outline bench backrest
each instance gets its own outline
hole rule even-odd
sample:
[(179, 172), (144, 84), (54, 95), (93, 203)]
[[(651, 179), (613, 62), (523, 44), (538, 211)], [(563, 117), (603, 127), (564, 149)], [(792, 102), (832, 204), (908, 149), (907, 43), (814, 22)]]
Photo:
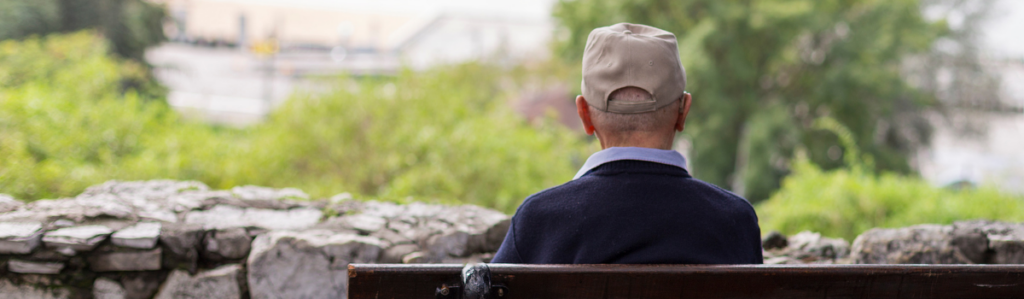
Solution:
[(827, 298), (1024, 298), (1024, 265), (743, 265), (706, 266), (690, 265), (521, 265), (499, 264), (452, 265), (351, 264), (349, 268), (348, 299), (373, 298), (500, 298), (505, 299), (528, 298)]

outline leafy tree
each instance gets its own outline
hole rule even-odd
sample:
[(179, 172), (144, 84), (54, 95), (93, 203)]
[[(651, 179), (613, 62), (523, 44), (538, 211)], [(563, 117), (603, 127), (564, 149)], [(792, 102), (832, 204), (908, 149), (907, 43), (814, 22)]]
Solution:
[(43, 35), (55, 32), (71, 32), (87, 29), (92, 29), (103, 34), (112, 44), (112, 50), (122, 57), (142, 61), (145, 48), (165, 40), (162, 23), (167, 14), (164, 7), (149, 1), (136, 0), (5, 0), (0, 2), (0, 39), (19, 39), (33, 35)]
[(34, 34), (37, 35), (59, 30), (59, 21), (60, 13), (59, 8), (55, 1), (19, 0), (6, 0), (0, 2), (0, 39), (18, 38)]
[(920, 2), (915, 0), (769, 0), (747, 1), (685, 0), (565, 0), (556, 4), (555, 15), (559, 21), (562, 39), (556, 48), (561, 58), (578, 64), (588, 34), (593, 28), (623, 22), (647, 24), (675, 32), (679, 41), (681, 60), (686, 68), (694, 103), (685, 135), (693, 144), (691, 161), (696, 176), (718, 185), (727, 186), (755, 201), (767, 198), (789, 171), (790, 162), (798, 145), (805, 147), (811, 161), (826, 168), (842, 167), (842, 150), (835, 136), (811, 129), (814, 119), (830, 116), (849, 128), (861, 149), (876, 158), (875, 169), (905, 173), (910, 171), (907, 157), (928, 140), (931, 128), (920, 112), (936, 104), (934, 96), (908, 84), (901, 73), (905, 58), (928, 53), (935, 40), (949, 33), (949, 28), (944, 21), (928, 21), (922, 15)]

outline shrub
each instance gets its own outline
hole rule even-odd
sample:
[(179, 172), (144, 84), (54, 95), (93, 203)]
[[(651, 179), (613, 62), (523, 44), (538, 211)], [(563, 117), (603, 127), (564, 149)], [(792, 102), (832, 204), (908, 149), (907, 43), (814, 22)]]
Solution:
[(174, 118), (168, 114), (166, 106), (160, 102), (144, 100), (135, 90), (121, 91), (122, 81), (144, 79), (145, 69), (137, 64), (108, 57), (106, 45), (90, 32), (83, 32), (69, 35), (44, 38), (30, 38), (20, 42), (10, 41), (0, 42), (0, 147), (0, 191), (31, 199), (72, 194), (91, 184), (110, 178), (120, 177), (123, 172), (118, 166), (145, 151), (144, 141), (152, 131), (171, 125)]
[(267, 149), (268, 163), (275, 164), (286, 184), (320, 194), (348, 190), (395, 200), (413, 196), (423, 199), (455, 200), (487, 206), (512, 212), (527, 195), (569, 180), (587, 155), (587, 143), (563, 127), (553, 124), (537, 127), (531, 126), (511, 111), (507, 98), (508, 78), (505, 73), (483, 65), (467, 64), (417, 73), (406, 70), (393, 79), (357, 80), (342, 78), (329, 85), (340, 88), (328, 93), (296, 96), (272, 115), (270, 120), (259, 128), (258, 146)]
[(244, 129), (221, 128), (182, 120), (152, 93), (141, 92), (122, 82), (144, 78), (142, 68), (131, 62), (110, 57), (103, 40), (89, 32), (0, 42), (0, 144), (0, 192), (29, 200), (78, 194), (85, 187), (111, 179), (130, 180), (164, 178), (201, 180), (216, 189), (248, 184), (301, 188), (318, 198), (344, 192), (389, 200), (403, 200), (414, 195), (417, 200), (472, 203), (511, 212), (527, 195), (569, 180), (594, 144), (558, 125), (532, 126), (512, 112), (506, 99), (522, 82), (521, 70), (507, 70), (483, 64), (448, 66), (422, 72), (405, 71), (389, 78), (334, 78), (325, 84), (331, 91), (295, 95), (263, 124)]
[(988, 187), (958, 190), (935, 187), (919, 178), (887, 173), (877, 175), (866, 170), (862, 163), (870, 163), (871, 159), (856, 160), (857, 154), (851, 135), (835, 121), (818, 121), (817, 127), (835, 132), (849, 151), (844, 155), (849, 168), (825, 172), (808, 160), (805, 155), (799, 155), (793, 164), (794, 173), (785, 179), (781, 189), (756, 207), (762, 232), (776, 230), (789, 234), (805, 230), (817, 231), (825, 235), (853, 240), (859, 234), (873, 227), (898, 227), (924, 223), (948, 224), (958, 220), (983, 218), (995, 220), (1024, 221), (1024, 198), (1008, 195)]

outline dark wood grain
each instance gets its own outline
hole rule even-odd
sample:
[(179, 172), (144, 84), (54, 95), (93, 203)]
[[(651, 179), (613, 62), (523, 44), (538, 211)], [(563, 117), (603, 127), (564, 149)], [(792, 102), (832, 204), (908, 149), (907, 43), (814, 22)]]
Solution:
[[(1024, 298), (1024, 265), (790, 265), (768, 266), (764, 265), (720, 266), (674, 265), (525, 265), (489, 264), (493, 282), (508, 286), (509, 292), (504, 298), (737, 298)], [(461, 265), (416, 265), (354, 264), (349, 266), (349, 298), (434, 298), (434, 290), (443, 284), (458, 285)]]

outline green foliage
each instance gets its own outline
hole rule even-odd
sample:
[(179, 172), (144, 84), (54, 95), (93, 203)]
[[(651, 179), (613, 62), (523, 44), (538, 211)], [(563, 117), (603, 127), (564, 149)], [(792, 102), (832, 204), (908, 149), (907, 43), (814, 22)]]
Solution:
[(103, 34), (113, 46), (113, 51), (122, 57), (128, 58), (141, 62), (145, 48), (165, 40), (162, 23), (167, 14), (163, 6), (149, 1), (137, 0), (5, 0), (0, 2), (0, 40), (19, 39), (34, 35), (43, 35), (56, 32), (72, 32), (87, 29), (92, 29)]
[(620, 22), (649, 24), (676, 33), (682, 62), (687, 70), (690, 91), (695, 98), (684, 135), (693, 141), (692, 160), (695, 176), (715, 184), (729, 187), (754, 201), (766, 199), (789, 171), (788, 167), (797, 147), (805, 147), (811, 161), (828, 169), (842, 166), (841, 157), (828, 154), (830, 148), (839, 147), (839, 141), (833, 136), (812, 130), (812, 120), (829, 115), (850, 129), (862, 150), (877, 158), (876, 169), (906, 173), (910, 171), (906, 158), (928, 139), (929, 127), (919, 112), (935, 104), (932, 96), (910, 87), (900, 74), (903, 58), (928, 52), (934, 40), (946, 34), (948, 29), (944, 22), (928, 22), (921, 16), (921, 4), (916, 0), (861, 0), (768, 0), (746, 1), (689, 0), (565, 0), (556, 5), (555, 12), (563, 38), (557, 48), (559, 55), (569, 63), (578, 64), (589, 32), (594, 28)]
[(170, 124), (166, 107), (158, 103), (146, 103), (133, 91), (122, 93), (121, 84), (124, 80), (137, 79), (144, 74), (143, 68), (135, 63), (118, 61), (108, 56), (106, 46), (88, 32), (46, 39), (30, 38), (20, 42), (12, 41), (0, 42), (0, 110), (0, 190), (29, 198), (70, 194), (107, 177), (118, 177), (120, 170), (115, 166), (140, 153), (148, 132)]
[(769, 199), (756, 206), (762, 231), (777, 230), (790, 235), (808, 229), (825, 235), (853, 240), (858, 234), (875, 227), (900, 227), (924, 223), (949, 224), (956, 220), (979, 219), (1018, 221), (1024, 220), (1024, 198), (1009, 195), (990, 188), (956, 190), (944, 188), (937, 188), (918, 178), (889, 173), (878, 175), (866, 171), (874, 161), (870, 156), (862, 157), (857, 149), (855, 140), (849, 130), (831, 118), (821, 118), (814, 122), (813, 127), (836, 135), (846, 150), (844, 157), (848, 168), (825, 172), (811, 162), (803, 151), (799, 149), (794, 164), (794, 173), (784, 180), (782, 188)]
[(182, 120), (160, 101), (152, 101), (131, 87), (123, 88), (123, 81), (144, 73), (138, 64), (109, 57), (105, 44), (92, 33), (0, 42), (0, 113), (0, 191), (26, 200), (75, 195), (87, 186), (112, 179), (127, 180), (166, 178), (200, 180), (217, 189), (247, 184), (300, 188), (319, 198), (342, 192), (399, 201), (414, 195), (417, 200), (468, 202), (511, 212), (525, 196), (570, 179), (592, 145), (559, 125), (531, 126), (511, 112), (506, 91), (525, 83), (521, 70), (503, 70), (484, 65), (471, 64), (440, 68), (420, 73), (406, 71), (393, 78), (359, 79), (343, 77), (327, 83), (335, 90), (314, 95), (296, 95), (262, 124), (248, 129), (218, 128)]
[(580, 161), (586, 158), (586, 144), (579, 137), (556, 125), (537, 128), (529, 126), (508, 108), (507, 95), (502, 92), (511, 81), (494, 68), (473, 64), (437, 69), (423, 74), (404, 71), (393, 80), (367, 80), (359, 83), (344, 78), (332, 86), (349, 86), (325, 95), (311, 95), (296, 97), (276, 112), (261, 129), (261, 145), (286, 152), (268, 154), (282, 158), (285, 183), (316, 193), (326, 193), (322, 188), (348, 190), (390, 198), (411, 196), (458, 199), (511, 211), (529, 194), (571, 179), (576, 167), (571, 161)]
[(794, 163), (794, 173), (784, 180), (782, 188), (769, 199), (756, 206), (762, 232), (776, 230), (788, 234), (809, 230), (819, 232), (824, 235), (852, 240), (862, 232), (875, 227), (900, 227), (924, 223), (948, 224), (958, 220), (971, 219), (987, 219), (1013, 221), (1024, 221), (1024, 198), (1016, 197), (988, 188), (957, 190), (934, 187), (921, 179), (890, 173), (878, 175), (857, 169), (843, 169), (824, 171), (804, 157), (798, 157)]

